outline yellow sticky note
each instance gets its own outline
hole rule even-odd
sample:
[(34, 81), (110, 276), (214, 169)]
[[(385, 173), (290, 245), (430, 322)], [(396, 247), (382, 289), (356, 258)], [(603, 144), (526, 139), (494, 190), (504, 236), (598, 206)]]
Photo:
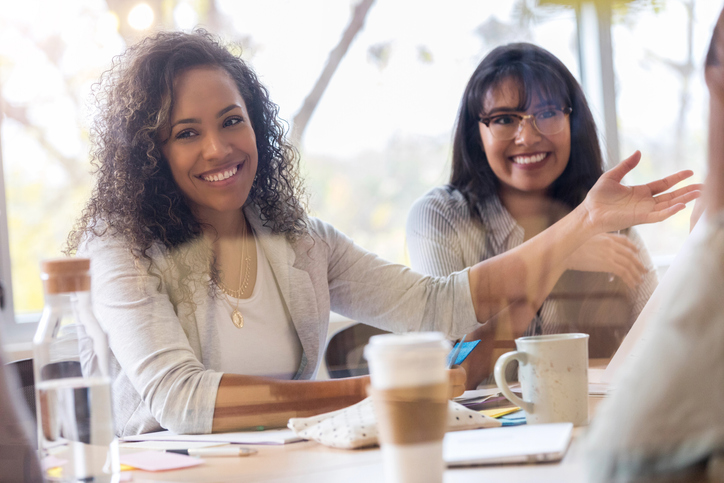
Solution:
[(120, 470), (123, 471), (133, 471), (136, 469), (133, 467), (128, 465), (122, 464), (120, 466)]
[(484, 410), (480, 410), (479, 412), (484, 415), (489, 417), (496, 418), (521, 410), (519, 407), (509, 407), (507, 408), (500, 408)]
[(48, 468), (46, 472), (48, 477), (55, 478), (59, 479), (62, 478), (63, 472), (63, 468), (59, 466), (59, 467)]

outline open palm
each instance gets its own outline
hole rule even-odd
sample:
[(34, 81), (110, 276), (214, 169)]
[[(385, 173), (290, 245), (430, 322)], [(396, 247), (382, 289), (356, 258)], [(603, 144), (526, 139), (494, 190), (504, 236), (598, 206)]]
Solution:
[(621, 184), (622, 178), (637, 165), (641, 157), (640, 151), (636, 151), (633, 155), (602, 175), (589, 192), (582, 206), (587, 210), (588, 222), (600, 232), (617, 231), (634, 225), (659, 222), (666, 219), (684, 208), (686, 203), (700, 196), (702, 185), (694, 184), (667, 193), (666, 191), (693, 174), (689, 169), (643, 185), (627, 186)]

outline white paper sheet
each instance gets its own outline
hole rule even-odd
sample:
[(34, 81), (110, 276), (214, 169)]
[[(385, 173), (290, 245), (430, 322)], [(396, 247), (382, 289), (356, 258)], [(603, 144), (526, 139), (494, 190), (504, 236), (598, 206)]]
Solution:
[(196, 435), (179, 435), (170, 431), (166, 431), (130, 436), (122, 438), (123, 442), (146, 441), (177, 441), (226, 443), (247, 444), (264, 444), (279, 445), (302, 441), (303, 439), (295, 435), (293, 431), (289, 429), (272, 429), (272, 430), (241, 432), (220, 433)]

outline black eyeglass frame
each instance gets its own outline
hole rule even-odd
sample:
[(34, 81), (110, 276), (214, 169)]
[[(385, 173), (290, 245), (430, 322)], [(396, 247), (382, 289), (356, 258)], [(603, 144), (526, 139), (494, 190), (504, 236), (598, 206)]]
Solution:
[[(486, 117), (481, 117), (477, 120), (490, 129), (490, 122), (499, 117), (504, 116), (511, 116), (519, 119), (518, 131), (524, 120), (531, 119), (533, 125), (538, 132), (544, 135), (552, 135), (562, 131), (563, 127), (559, 131), (550, 133), (543, 133), (538, 126), (536, 122), (536, 116), (541, 113), (551, 109), (560, 111), (566, 116), (570, 115), (572, 111), (572, 107), (566, 107), (562, 108), (556, 107), (550, 107), (533, 114), (523, 115), (512, 113), (504, 113)], [(514, 136), (503, 140), (513, 139), (516, 137)]]

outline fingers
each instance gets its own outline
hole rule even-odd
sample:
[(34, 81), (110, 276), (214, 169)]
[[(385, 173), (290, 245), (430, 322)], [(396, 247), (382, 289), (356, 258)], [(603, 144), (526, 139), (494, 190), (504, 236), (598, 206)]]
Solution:
[(683, 180), (688, 178), (693, 175), (693, 171), (689, 170), (684, 170), (666, 177), (662, 179), (651, 182), (646, 185), (650, 190), (653, 195), (665, 192), (666, 191)]
[(611, 272), (620, 277), (626, 285), (633, 289), (640, 283), (643, 277), (648, 271), (639, 258), (638, 253), (638, 247), (634, 244), (626, 237), (622, 235), (610, 235), (615, 242), (613, 249), (614, 253), (610, 256), (611, 268)]
[(460, 396), (464, 393), (467, 376), (465, 369), (461, 366), (455, 365), (448, 371), (450, 386), (451, 394), (451, 398)]
[(656, 203), (653, 208), (654, 213), (672, 206), (680, 204), (684, 205), (689, 202), (694, 200), (700, 197), (702, 193), (700, 190), (689, 191), (683, 188), (671, 194), (675, 194), (679, 191), (683, 191), (682, 193), (672, 197), (668, 197), (668, 199), (660, 200), (664, 195), (655, 198)]
[(665, 220), (670, 217), (682, 210), (687, 206), (683, 203), (679, 203), (659, 211), (654, 211), (648, 214), (645, 221), (642, 223), (656, 223)]
[(704, 188), (704, 185), (699, 183), (695, 183), (668, 193), (664, 193), (654, 198), (657, 204), (661, 202), (668, 201), (674, 201), (679, 197), (688, 193), (697, 191), (700, 195)]
[(612, 266), (611, 273), (619, 277), (629, 288), (634, 289), (640, 282), (640, 277), (634, 272), (630, 270), (625, 266), (615, 263)]
[(641, 278), (648, 270), (646, 266), (640, 261), (638, 247), (625, 237), (622, 235), (618, 235), (626, 239), (626, 245), (619, 245), (617, 254), (624, 266), (637, 278)]
[(455, 386), (451, 386), (450, 400), (451, 399), (457, 397), (462, 396), (465, 391), (466, 390), (465, 385), (453, 385)]
[(612, 179), (617, 182), (620, 183), (624, 176), (634, 168), (639, 162), (641, 158), (641, 153), (637, 149), (630, 157), (623, 160), (616, 166), (607, 172), (602, 176)]
[(629, 288), (634, 289), (642, 281), (643, 277), (647, 271), (640, 261), (636, 264), (626, 263), (626, 261), (619, 261), (613, 262), (611, 273), (618, 275)]
[(458, 365), (454, 365), (448, 372), (451, 385), (464, 385), (466, 381), (467, 377), (466, 370), (462, 366)]

